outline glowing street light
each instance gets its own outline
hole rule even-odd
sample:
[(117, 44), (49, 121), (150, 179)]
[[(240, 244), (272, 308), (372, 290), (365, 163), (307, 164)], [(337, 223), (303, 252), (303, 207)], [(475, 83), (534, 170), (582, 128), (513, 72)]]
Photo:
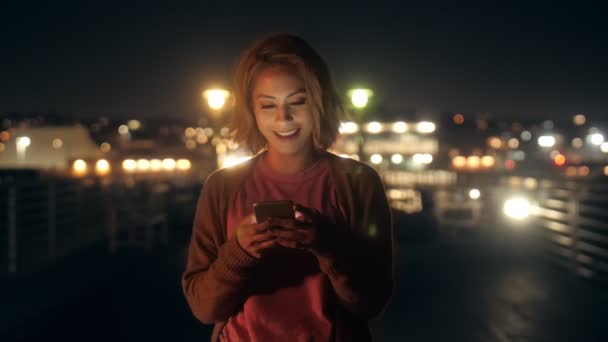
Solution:
[(341, 122), (339, 129), (340, 134), (353, 134), (358, 132), (359, 130), (359, 126), (354, 122)]
[(436, 126), (434, 123), (426, 121), (422, 121), (417, 124), (416, 128), (419, 133), (423, 133), (423, 134), (427, 133), (431, 133), (435, 131), (436, 127)]
[(547, 135), (543, 136), (541, 136), (538, 138), (538, 142), (539, 146), (544, 147), (552, 147), (555, 145), (556, 141), (555, 137)]
[(367, 124), (366, 127), (367, 132), (374, 134), (380, 133), (383, 129), (382, 124), (374, 121)]
[(95, 170), (98, 175), (107, 175), (110, 171), (110, 165), (108, 161), (104, 159), (101, 159), (97, 161), (96, 165)]
[(597, 146), (601, 145), (604, 141), (605, 139), (603, 135), (599, 133), (594, 133), (590, 135), (589, 134), (588, 138), (591, 143), (592, 144)]
[(392, 129), (394, 133), (403, 133), (407, 132), (408, 128), (408, 125), (404, 122), (396, 122), (392, 125)]
[(351, 102), (355, 108), (361, 109), (366, 107), (369, 101), (369, 99), (373, 94), (373, 92), (369, 89), (354, 89), (349, 91), (349, 95), (351, 100)]
[(25, 136), (23, 137), (18, 137), (16, 140), (16, 151), (17, 149), (18, 160), (23, 161), (25, 158), (27, 147), (29, 147), (31, 143), (31, 141), (29, 137)]
[(210, 108), (214, 110), (221, 110), (225, 105), (227, 100), (230, 95), (229, 91), (222, 89), (210, 89), (203, 92), (203, 96), (207, 101)]

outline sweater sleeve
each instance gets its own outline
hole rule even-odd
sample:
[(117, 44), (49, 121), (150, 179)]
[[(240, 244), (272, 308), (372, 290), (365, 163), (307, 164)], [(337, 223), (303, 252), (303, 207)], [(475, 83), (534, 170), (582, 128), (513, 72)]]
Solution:
[(346, 234), (334, 237), (334, 242), (331, 251), (317, 256), (322, 271), (327, 274), (340, 302), (345, 309), (355, 315), (367, 320), (374, 318), (383, 310), (392, 293), (393, 283), (393, 236), (392, 217), (382, 182), (377, 174), (373, 171), (361, 178), (359, 184), (355, 184), (352, 196), (359, 196), (353, 203), (357, 203), (362, 206), (355, 209), (357, 222), (351, 225)]
[(204, 323), (209, 324), (225, 320), (235, 313), (247, 297), (245, 285), (253, 267), (258, 261), (246, 253), (238, 244), (235, 237), (225, 238), (225, 228), (219, 216), (224, 214), (220, 202), (223, 195), (217, 176), (212, 175), (206, 181), (198, 200), (193, 226), (191, 239), (188, 250), (186, 268), (182, 276), (182, 288), (188, 303), (195, 317)]

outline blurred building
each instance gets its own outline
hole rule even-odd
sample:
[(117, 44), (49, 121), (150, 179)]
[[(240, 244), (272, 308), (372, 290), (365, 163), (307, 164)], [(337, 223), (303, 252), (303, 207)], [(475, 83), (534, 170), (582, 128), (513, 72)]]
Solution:
[(65, 170), (70, 168), (73, 161), (77, 159), (93, 160), (101, 157), (102, 153), (91, 138), (87, 129), (81, 125), (66, 126), (30, 127), (17, 128), (10, 130), (10, 137), (4, 144), (3, 150), (0, 154), (0, 169), (24, 169)]

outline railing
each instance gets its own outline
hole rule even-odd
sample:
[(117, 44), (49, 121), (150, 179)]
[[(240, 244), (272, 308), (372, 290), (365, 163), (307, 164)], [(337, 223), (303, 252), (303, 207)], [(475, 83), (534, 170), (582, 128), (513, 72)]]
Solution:
[(0, 275), (13, 276), (17, 274), (35, 272), (104, 239), (107, 225), (107, 211), (104, 205), (101, 192), (94, 184), (88, 186), (77, 180), (40, 180), (34, 177), (23, 180), (16, 177), (3, 177), (0, 181)]
[[(528, 191), (534, 198), (536, 202), (533, 208), (533, 235), (542, 243), (538, 244), (552, 260), (579, 276), (604, 282), (608, 279), (608, 185), (598, 182), (554, 180), (539, 180), (536, 191)], [(518, 186), (505, 185), (512, 189)]]

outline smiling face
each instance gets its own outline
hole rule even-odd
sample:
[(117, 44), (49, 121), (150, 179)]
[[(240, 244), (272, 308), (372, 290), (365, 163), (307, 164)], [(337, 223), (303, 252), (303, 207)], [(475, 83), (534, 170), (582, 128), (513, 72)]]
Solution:
[(255, 81), (252, 93), (252, 104), (258, 129), (268, 142), (268, 152), (272, 154), (295, 156), (310, 153), (313, 149), (313, 131), (314, 121), (307, 96), (303, 79), (293, 70), (285, 66), (270, 66), (260, 72)]

